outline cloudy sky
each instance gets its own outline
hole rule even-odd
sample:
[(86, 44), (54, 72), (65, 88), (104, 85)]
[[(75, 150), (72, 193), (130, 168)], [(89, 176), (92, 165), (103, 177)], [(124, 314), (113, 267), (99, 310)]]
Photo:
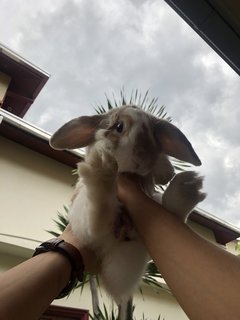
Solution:
[(24, 119), (46, 130), (52, 132), (66, 121), (81, 114), (92, 114), (97, 103), (105, 103), (105, 93), (117, 96), (123, 85), (127, 94), (137, 88), (144, 93), (149, 89), (149, 97), (158, 97), (160, 105), (165, 105), (168, 113), (173, 119), (174, 123), (187, 135), (203, 163), (202, 167), (196, 169), (205, 176), (204, 188), (209, 197), (199, 206), (214, 215), (240, 227), (240, 147), (239, 143), (240, 131), (238, 123), (240, 116), (239, 100), (240, 90), (240, 81), (238, 76), (168, 5), (162, 0), (120, 0), (116, 1), (112, 0), (11, 0), (11, 9), (8, 0), (0, 0), (0, 42), (51, 74), (50, 79)]

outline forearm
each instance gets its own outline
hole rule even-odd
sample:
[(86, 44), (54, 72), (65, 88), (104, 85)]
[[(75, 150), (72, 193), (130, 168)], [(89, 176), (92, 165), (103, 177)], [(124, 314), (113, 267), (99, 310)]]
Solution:
[(130, 214), (137, 229), (157, 266), (182, 307), (190, 319), (199, 320), (227, 319), (231, 320), (240, 318), (239, 300), (240, 284), (240, 260), (236, 257), (228, 253), (207, 241), (199, 236), (158, 204), (144, 195), (135, 202), (129, 202), (129, 208)]
[(0, 314), (2, 319), (21, 320), (28, 320), (39, 319), (40, 316), (52, 301), (60, 292), (63, 289), (70, 279), (71, 267), (70, 263), (64, 256), (54, 252), (49, 252), (37, 256), (11, 269), (0, 275)]

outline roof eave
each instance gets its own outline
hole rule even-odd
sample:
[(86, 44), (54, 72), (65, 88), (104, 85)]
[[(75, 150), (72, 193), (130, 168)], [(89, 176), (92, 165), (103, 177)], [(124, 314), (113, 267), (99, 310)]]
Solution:
[(0, 109), (0, 134), (4, 137), (21, 144), (35, 151), (45, 155), (53, 159), (69, 166), (75, 168), (77, 163), (83, 160), (83, 153), (79, 151), (71, 150), (58, 151), (51, 148), (49, 144), (49, 140), (51, 136), (49, 133), (36, 127), (14, 115), (6, 111), (7, 110)]
[(224, 18), (209, 1), (197, 0), (194, 1), (190, 0), (164, 0), (198, 33), (230, 66), (231, 66), (236, 73), (240, 75), (240, 38), (238, 34), (234, 29)]

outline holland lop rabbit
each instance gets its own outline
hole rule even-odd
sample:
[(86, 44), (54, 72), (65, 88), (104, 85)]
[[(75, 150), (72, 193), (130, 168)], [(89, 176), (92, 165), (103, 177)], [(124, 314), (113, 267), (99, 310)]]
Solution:
[(154, 186), (160, 184), (164, 185), (171, 181), (162, 197), (162, 203), (170, 211), (177, 215), (184, 221), (197, 203), (203, 200), (206, 195), (200, 191), (202, 187), (202, 178), (192, 171), (180, 173), (175, 176), (174, 170), (167, 156), (171, 156), (198, 166), (201, 162), (186, 137), (177, 127), (165, 120), (159, 119), (137, 107), (132, 105), (128, 105), (113, 109), (103, 115), (83, 116), (72, 120), (61, 127), (51, 138), (50, 145), (56, 150), (81, 148), (87, 146), (85, 161), (78, 164), (78, 171), (79, 177), (74, 198), (69, 213), (69, 217), (74, 234), (78, 237), (83, 246), (88, 246), (95, 250), (101, 264), (101, 270), (100, 275), (105, 288), (118, 304), (127, 300), (135, 290), (144, 271), (148, 260), (148, 254), (133, 227), (126, 226), (123, 222), (125, 213), (117, 198), (116, 191), (116, 179), (118, 172), (132, 172), (141, 176), (141, 184), (145, 192), (151, 197), (155, 198), (155, 190)]

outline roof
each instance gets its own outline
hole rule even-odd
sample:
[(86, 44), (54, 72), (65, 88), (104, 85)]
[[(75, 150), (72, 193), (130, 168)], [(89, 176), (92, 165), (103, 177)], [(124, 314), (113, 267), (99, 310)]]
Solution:
[(76, 163), (80, 161), (83, 157), (82, 153), (77, 151), (57, 151), (51, 148), (49, 144), (49, 140), (51, 136), (49, 133), (41, 129), (6, 111), (7, 110), (0, 109), (0, 136), (4, 137), (20, 144), (30, 149), (40, 153), (51, 158), (71, 167), (76, 169)]
[[(164, 0), (204, 39), (214, 50), (215, 50), (238, 75), (240, 75), (240, 4), (239, 0)], [(239, 229), (236, 228), (219, 219), (199, 210), (196, 210), (191, 215), (191, 220), (203, 225), (207, 224), (214, 232), (216, 239), (219, 243), (224, 244), (232, 240), (232, 236), (239, 237)]]
[(193, 211), (190, 215), (190, 220), (208, 228), (213, 231), (216, 241), (220, 244), (224, 245), (240, 237), (240, 229), (233, 225), (205, 211), (198, 208), (197, 209)]
[[(0, 110), (0, 135), (8, 139), (18, 143), (37, 152), (60, 162), (74, 168), (76, 167), (76, 163), (82, 160), (84, 156), (80, 151), (58, 151), (54, 150), (50, 147), (48, 142), (51, 136), (50, 134), (36, 127), (4, 110)], [(240, 230), (237, 228), (218, 218), (213, 216), (206, 212), (196, 209), (191, 215), (189, 219), (213, 231), (217, 242), (221, 244), (225, 244), (240, 237)]]
[(28, 110), (45, 84), (49, 78), (49, 74), (46, 72), (35, 66), (6, 47), (0, 44), (0, 71), (1, 71), (11, 77), (11, 81), (8, 88), (2, 107), (4, 109), (22, 118)]
[(164, 0), (201, 36), (240, 76), (240, 0)]

